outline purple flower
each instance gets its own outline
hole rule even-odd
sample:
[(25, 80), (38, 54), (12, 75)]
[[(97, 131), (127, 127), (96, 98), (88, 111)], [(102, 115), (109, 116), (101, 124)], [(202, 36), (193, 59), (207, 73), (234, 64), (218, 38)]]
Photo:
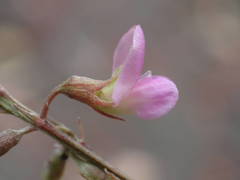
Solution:
[(165, 77), (161, 76), (152, 76), (151, 72), (149, 71), (142, 75), (141, 75), (143, 67), (144, 61), (145, 42), (144, 35), (143, 31), (140, 25), (136, 25), (131, 28), (127, 33), (123, 35), (114, 53), (112, 74), (112, 79), (116, 79), (112, 83), (101, 90), (102, 94), (101, 93), (100, 97), (113, 101), (114, 104), (112, 108), (100, 108), (101, 110), (111, 114), (113, 113), (117, 114), (126, 113), (133, 113), (137, 114), (140, 118), (145, 119), (153, 119), (158, 118), (164, 115), (170, 111), (175, 105), (178, 99), (178, 90), (176, 86), (172, 81)]

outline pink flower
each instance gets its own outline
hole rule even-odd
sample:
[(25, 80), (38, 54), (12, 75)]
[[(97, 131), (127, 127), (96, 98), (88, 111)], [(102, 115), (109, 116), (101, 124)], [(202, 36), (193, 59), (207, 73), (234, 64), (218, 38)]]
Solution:
[(141, 76), (144, 62), (145, 41), (143, 32), (140, 26), (136, 25), (129, 30), (121, 39), (114, 53), (112, 76), (109, 80), (104, 81), (96, 80), (85, 77), (73, 76), (58, 86), (49, 97), (42, 111), (42, 117), (46, 117), (49, 105), (56, 96), (56, 95), (61, 93), (66, 95), (69, 97), (82, 102), (90, 106), (98, 112), (106, 116), (116, 119), (122, 119), (117, 116), (124, 114), (136, 114), (143, 119), (153, 119), (161, 117), (170, 111), (175, 105), (178, 99), (178, 90), (175, 84), (167, 78), (162, 76), (152, 76), (150, 70)]
[(118, 114), (124, 112), (133, 113), (137, 114), (140, 118), (145, 119), (153, 119), (158, 118), (164, 115), (170, 111), (175, 105), (178, 99), (178, 90), (176, 86), (172, 81), (165, 77), (161, 76), (152, 76), (150, 71), (146, 72), (145, 74), (141, 75), (143, 67), (144, 61), (145, 42), (144, 35), (143, 31), (140, 25), (136, 25), (130, 29), (127, 33), (123, 35), (114, 53), (113, 66), (113, 73), (112, 77), (115, 81), (101, 90), (102, 94), (101, 97), (104, 97), (106, 99), (111, 100), (115, 103), (111, 109), (107, 108), (99, 108), (108, 113), (113, 113)]

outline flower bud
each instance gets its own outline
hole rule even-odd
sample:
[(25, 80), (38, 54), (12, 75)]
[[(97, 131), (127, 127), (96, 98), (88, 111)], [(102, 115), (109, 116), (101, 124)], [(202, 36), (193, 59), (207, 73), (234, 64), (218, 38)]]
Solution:
[(22, 133), (19, 133), (19, 131), (13, 129), (10, 129), (6, 130), (0, 133), (0, 156), (4, 155), (6, 153), (12, 148), (16, 145), (17, 145), (23, 135)]
[(106, 170), (103, 170), (99, 168), (93, 164), (92, 164), (81, 159), (76, 156), (73, 155), (73, 159), (74, 159), (79, 168), (80, 174), (87, 180), (121, 180), (115, 176), (111, 173)]
[(61, 145), (57, 145), (51, 158), (48, 162), (46, 169), (44, 173), (43, 178), (45, 180), (58, 180), (62, 177), (64, 170), (66, 162), (68, 158), (68, 154), (66, 150)]

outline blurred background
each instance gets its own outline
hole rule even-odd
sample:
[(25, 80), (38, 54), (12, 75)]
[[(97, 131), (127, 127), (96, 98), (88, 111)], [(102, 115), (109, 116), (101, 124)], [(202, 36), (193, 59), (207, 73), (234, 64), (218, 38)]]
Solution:
[[(176, 108), (163, 118), (153, 121), (140, 120), (135, 117), (129, 117), (125, 123), (105, 118), (86, 106), (63, 96), (59, 96), (51, 106), (50, 115), (56, 119), (66, 124), (79, 134), (77, 120), (80, 119), (85, 129), (86, 140), (90, 147), (107, 160), (136, 180), (240, 180), (240, 79), (240, 4), (239, 0), (117, 0), (91, 0), (9, 0), (0, 2), (0, 83), (6, 87), (14, 96), (30, 107), (39, 112), (45, 98), (53, 87), (72, 75), (88, 76), (97, 79), (105, 79), (110, 78), (113, 52), (121, 36), (134, 24), (141, 24), (145, 32), (147, 44), (145, 62), (145, 70), (152, 70), (154, 74), (164, 75), (176, 82), (180, 92), (180, 98)], [(40, 180), (41, 173), (45, 162), (50, 156), (54, 141), (39, 131), (24, 137), (19, 145), (0, 159), (0, 180)], [(26, 124), (20, 120), (6, 115), (0, 115), (0, 130), (24, 127)], [(73, 161), (69, 161), (64, 175), (63, 180), (82, 180)]]

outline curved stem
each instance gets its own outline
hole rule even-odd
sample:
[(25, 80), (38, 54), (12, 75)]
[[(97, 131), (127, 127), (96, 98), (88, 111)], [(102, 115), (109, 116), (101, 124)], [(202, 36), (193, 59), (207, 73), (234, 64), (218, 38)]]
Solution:
[[(19, 118), (29, 123), (38, 129), (44, 132), (55, 139), (60, 143), (70, 150), (71, 152), (75, 153), (83, 160), (92, 164), (96, 166), (103, 171), (111, 173), (115, 176), (121, 180), (130, 180), (130, 178), (126, 177), (123, 173), (113, 167), (101, 158), (73, 138), (67, 135), (46, 119), (42, 119), (37, 113), (30, 109), (25, 106), (10, 95), (7, 90), (0, 86), (0, 107), (2, 108), (9, 113), (14, 115)], [(46, 106), (43, 111), (43, 115), (47, 113), (49, 104), (44, 105)], [(53, 95), (48, 98), (50, 103), (57, 94), (53, 93)]]
[(53, 100), (59, 93), (59, 92), (58, 90), (54, 90), (47, 98), (47, 99), (44, 105), (43, 106), (42, 111), (41, 109), (40, 117), (41, 119), (45, 119), (47, 118), (48, 110), (49, 112), (49, 107)]

